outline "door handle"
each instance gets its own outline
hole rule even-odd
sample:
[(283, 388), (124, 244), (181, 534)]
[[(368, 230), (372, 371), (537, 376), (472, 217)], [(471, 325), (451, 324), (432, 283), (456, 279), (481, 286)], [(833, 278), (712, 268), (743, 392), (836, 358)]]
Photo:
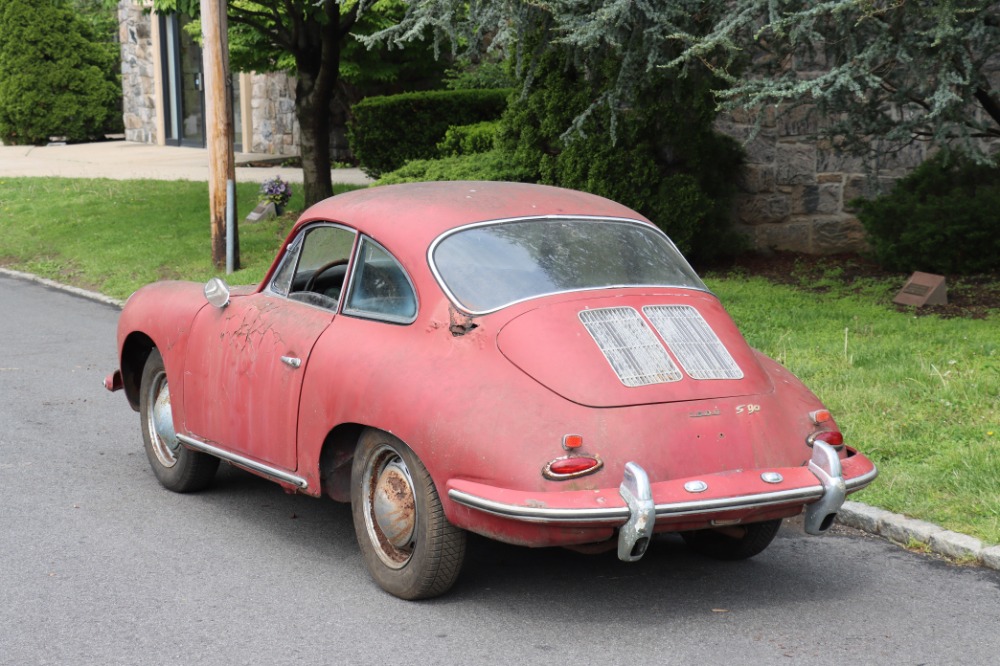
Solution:
[(282, 356), (281, 361), (290, 367), (296, 369), (301, 366), (301, 361), (299, 358), (287, 356)]

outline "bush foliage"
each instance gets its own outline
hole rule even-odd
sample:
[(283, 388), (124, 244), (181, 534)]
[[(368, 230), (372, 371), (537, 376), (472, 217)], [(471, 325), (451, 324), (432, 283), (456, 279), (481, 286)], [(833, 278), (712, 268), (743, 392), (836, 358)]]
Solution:
[(366, 98), (352, 108), (353, 118), (348, 129), (351, 149), (364, 171), (374, 177), (399, 168), (409, 160), (439, 157), (438, 145), (444, 138), (449, 127), (497, 119), (506, 107), (511, 89), (479, 89), (475, 90), (442, 90)]
[(543, 57), (534, 69), (534, 82), (527, 95), (513, 102), (502, 119), (498, 147), (511, 156), (512, 169), (531, 172), (537, 182), (587, 191), (624, 203), (643, 214), (667, 232), (681, 249), (701, 259), (737, 252), (742, 241), (730, 227), (730, 211), (738, 172), (742, 163), (742, 151), (736, 142), (712, 131), (715, 107), (707, 81), (649, 75), (629, 108), (600, 105), (584, 113), (611, 83), (600, 71), (582, 71), (563, 52), (553, 51)]
[(58, 0), (0, 0), (0, 140), (8, 144), (39, 144), (47, 142), (50, 136), (66, 137), (70, 141), (88, 140), (101, 135), (120, 120), (121, 89), (117, 77), (119, 54), (104, 47), (88, 23)]
[(972, 274), (996, 270), (1000, 246), (1000, 167), (977, 164), (967, 157), (956, 153), (939, 153), (901, 180), (891, 193), (873, 200), (854, 202), (859, 208), (858, 216), (868, 233), (868, 239), (876, 259), (885, 268), (907, 272), (917, 270), (946, 274)]
[(378, 181), (379, 185), (409, 182), (452, 180), (473, 180), (527, 182), (532, 182), (533, 173), (512, 163), (508, 154), (498, 150), (493, 150), (485, 152), (450, 156), (436, 159), (413, 160), (406, 163), (403, 167), (383, 175)]
[(500, 121), (484, 121), (476, 124), (448, 127), (444, 137), (437, 147), (439, 152), (443, 156), (469, 155), (488, 152), (494, 149), (500, 128)]

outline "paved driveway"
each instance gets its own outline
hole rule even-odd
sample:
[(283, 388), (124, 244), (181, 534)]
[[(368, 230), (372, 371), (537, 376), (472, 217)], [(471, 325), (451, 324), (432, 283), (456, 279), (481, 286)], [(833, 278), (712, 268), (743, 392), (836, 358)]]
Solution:
[[(39, 147), (29, 146), (0, 146), (0, 177), (34, 176), (127, 179), (192, 180), (208, 181), (208, 158), (207, 149), (153, 145), (122, 141), (108, 141), (97, 143)], [(298, 168), (275, 167), (255, 168), (237, 166), (235, 179), (239, 182), (258, 182), (277, 175), (290, 182), (302, 183), (302, 170)], [(358, 169), (337, 169), (332, 171), (334, 183), (365, 184), (372, 181)], [(275, 156), (241, 153), (236, 156), (237, 164), (271, 159)]]

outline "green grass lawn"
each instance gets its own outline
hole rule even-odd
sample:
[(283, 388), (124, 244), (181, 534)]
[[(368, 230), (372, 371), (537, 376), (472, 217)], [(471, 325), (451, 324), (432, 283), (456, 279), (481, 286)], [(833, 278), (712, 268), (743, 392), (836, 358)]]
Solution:
[[(708, 275), (706, 282), (720, 297), (752, 345), (780, 361), (798, 375), (828, 404), (851, 443), (876, 460), (882, 475), (870, 488), (854, 498), (972, 535), (991, 543), (1000, 543), (1000, 312), (985, 319), (943, 319), (898, 312), (889, 304), (899, 283), (869, 279), (844, 290), (832, 282), (823, 293), (774, 284), (764, 279), (724, 273)], [(204, 280), (218, 273), (211, 267), (206, 184), (184, 182), (38, 179), (0, 179), (0, 264), (122, 298), (149, 281), (174, 278)], [(240, 238), (244, 269), (227, 279), (233, 284), (259, 282), (295, 218), (291, 215), (256, 225), (240, 224)], [(238, 185), (240, 221), (256, 203), (256, 184)], [(299, 187), (289, 209), (302, 208)]]
[(1000, 317), (996, 313), (986, 319), (943, 319), (898, 312), (889, 305), (898, 285), (872, 283), (859, 291), (817, 294), (755, 278), (715, 277), (706, 281), (722, 300), (752, 346), (775, 358), (801, 378), (827, 404), (844, 432), (846, 441), (871, 457), (881, 469), (878, 481), (853, 498), (941, 525), (994, 543), (1000, 542)]
[[(187, 279), (202, 281), (220, 273), (212, 267), (207, 184), (182, 181), (128, 181), (49, 178), (0, 178), (0, 265), (95, 290), (122, 300), (145, 283), (166, 279)], [(296, 219), (294, 212), (282, 217), (255, 224), (240, 223), (239, 232), (242, 269), (226, 278), (231, 284), (257, 283), (269, 267), (278, 246)], [(257, 204), (257, 183), (237, 184), (238, 221), (242, 221)], [(301, 187), (293, 186), (293, 196), (287, 210), (300, 211), (302, 207)], [(337, 193), (354, 187), (337, 186)]]

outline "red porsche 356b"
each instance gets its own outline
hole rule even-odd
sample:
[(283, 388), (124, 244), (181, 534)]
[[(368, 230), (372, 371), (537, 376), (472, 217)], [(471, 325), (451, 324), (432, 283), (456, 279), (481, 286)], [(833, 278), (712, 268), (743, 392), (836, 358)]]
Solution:
[(678, 532), (695, 551), (725, 559), (749, 558), (768, 547), (782, 519), (805, 512), (805, 531), (817, 535), (827, 530), (846, 496), (875, 479), (875, 465), (848, 444), (824, 405), (784, 367), (749, 347), (724, 309), (667, 237), (638, 213), (606, 199), (575, 191), (526, 184), (453, 182), (377, 187), (336, 196), (305, 211), (259, 286), (229, 289), (218, 277), (207, 284), (160, 282), (140, 289), (127, 301), (118, 326), (119, 369), (105, 380), (109, 390), (122, 389), (138, 413), (147, 456), (161, 485), (178, 492), (197, 491), (211, 482), (220, 459), (274, 481), (289, 491), (350, 503), (358, 542), (371, 575), (387, 591), (406, 600), (440, 595), (450, 588), (461, 570), (467, 531), (521, 546), (615, 547), (622, 561), (641, 558), (655, 532)]

